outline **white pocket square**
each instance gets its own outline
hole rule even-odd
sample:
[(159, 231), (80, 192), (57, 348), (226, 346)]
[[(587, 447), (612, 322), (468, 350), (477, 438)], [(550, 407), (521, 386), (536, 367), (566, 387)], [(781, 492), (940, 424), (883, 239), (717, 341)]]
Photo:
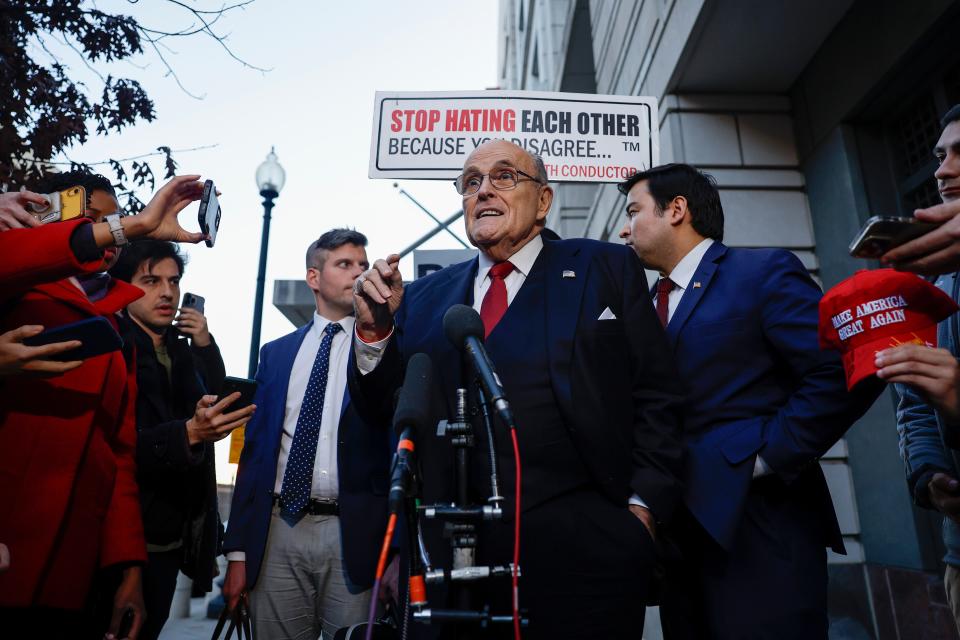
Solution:
[(597, 320), (612, 320), (617, 319), (616, 315), (613, 313), (608, 306), (600, 315)]

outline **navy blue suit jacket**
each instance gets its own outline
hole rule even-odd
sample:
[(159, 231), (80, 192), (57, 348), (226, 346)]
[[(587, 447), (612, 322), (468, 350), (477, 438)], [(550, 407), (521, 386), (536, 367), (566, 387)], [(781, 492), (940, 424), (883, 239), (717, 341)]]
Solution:
[[(566, 427), (596, 487), (611, 500), (624, 507), (631, 493), (639, 494), (659, 519), (668, 520), (680, 498), (681, 455), (679, 414), (681, 393), (669, 349), (649, 298), (644, 272), (635, 255), (624, 246), (584, 239), (546, 241), (537, 262), (545, 261), (546, 286), (542, 317), (529, 318), (544, 327), (549, 355), (549, 372), (553, 393)], [(350, 370), (350, 387), (359, 411), (370, 421), (388, 424), (394, 390), (401, 384), (405, 359), (420, 351), (429, 355), (434, 365), (443, 418), (454, 416), (455, 388), (464, 384), (462, 352), (446, 339), (441, 320), (452, 304), (471, 304), (478, 260), (474, 259), (447, 268), (409, 284), (395, 318), (395, 332), (376, 369), (362, 377), (354, 366)], [(429, 459), (435, 474), (423, 481), (426, 501), (452, 499), (452, 453), (443, 439), (429, 438), (422, 442), (434, 450), (420, 459)], [(524, 504), (530, 506), (551, 497), (551, 487), (524, 485)], [(616, 319), (598, 319), (608, 307)]]
[(877, 395), (872, 386), (848, 394), (839, 355), (818, 349), (818, 303), (823, 294), (797, 257), (785, 250), (729, 248), (716, 241), (703, 257), (666, 329), (677, 363), (690, 391), (685, 410), (685, 441), (688, 451), (684, 502), (701, 524), (724, 548), (730, 549), (741, 518), (758, 453), (779, 478), (819, 504), (825, 544), (842, 553), (843, 543), (827, 486), (817, 461), (868, 408)]
[[(256, 378), (259, 384), (254, 401), (258, 410), (247, 426), (224, 544), (224, 551), (244, 551), (246, 555), (246, 572), (248, 589), (256, 584), (264, 554), (270, 522), (288, 385), (293, 364), (304, 337), (312, 326), (312, 322), (294, 332), (263, 346)], [(372, 583), (386, 521), (390, 458), (389, 432), (381, 428), (372, 428), (360, 419), (351, 401), (348, 388), (344, 398), (338, 432), (338, 450), (337, 454), (341, 536), (345, 569), (351, 584), (359, 588), (369, 587)]]

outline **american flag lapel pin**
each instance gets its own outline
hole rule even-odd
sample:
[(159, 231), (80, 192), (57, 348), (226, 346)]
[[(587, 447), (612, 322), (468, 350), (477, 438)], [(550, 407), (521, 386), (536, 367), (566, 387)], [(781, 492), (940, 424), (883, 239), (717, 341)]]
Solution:
[(574, 271), (572, 270), (564, 270), (562, 273), (562, 278), (567, 279), (575, 279), (576, 275)]
[(701, 288), (701, 282), (697, 281), (696, 280), (693, 284), (693, 287), (694, 289)]

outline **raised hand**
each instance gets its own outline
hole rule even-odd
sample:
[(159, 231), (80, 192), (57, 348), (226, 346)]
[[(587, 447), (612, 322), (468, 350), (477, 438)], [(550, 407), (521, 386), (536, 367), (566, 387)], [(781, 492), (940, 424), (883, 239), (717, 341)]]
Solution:
[(393, 326), (393, 317), (400, 305), (403, 295), (403, 283), (399, 268), (400, 255), (392, 254), (385, 259), (377, 260), (372, 267), (359, 276), (354, 287), (354, 303), (357, 331), (361, 339), (369, 343), (388, 336)]

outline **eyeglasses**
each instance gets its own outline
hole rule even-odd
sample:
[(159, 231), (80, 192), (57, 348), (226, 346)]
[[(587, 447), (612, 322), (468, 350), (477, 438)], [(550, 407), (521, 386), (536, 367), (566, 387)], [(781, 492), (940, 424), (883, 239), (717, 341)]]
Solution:
[(517, 169), (504, 167), (487, 174), (462, 174), (454, 180), (454, 185), (458, 193), (463, 196), (472, 196), (480, 190), (484, 178), (488, 177), (492, 186), (496, 189), (502, 191), (515, 189), (520, 181), (524, 178), (539, 184), (544, 184), (541, 180)]

